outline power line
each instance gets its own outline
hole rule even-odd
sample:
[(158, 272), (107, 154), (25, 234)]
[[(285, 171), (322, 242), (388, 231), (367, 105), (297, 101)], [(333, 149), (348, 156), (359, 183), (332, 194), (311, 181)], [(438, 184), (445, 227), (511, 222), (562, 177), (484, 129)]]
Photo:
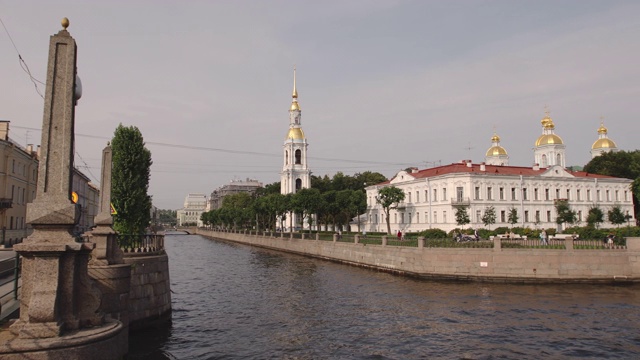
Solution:
[(28, 66), (22, 57), (6, 26), (0, 17), (0, 22), (2, 25), (19, 58), (19, 63), (23, 71), (28, 74), (30, 79), (34, 85), (36, 91), (40, 97), (44, 99), (44, 97), (40, 91), (38, 87), (38, 83), (44, 86), (46, 85), (37, 79), (32, 75), (30, 70)]

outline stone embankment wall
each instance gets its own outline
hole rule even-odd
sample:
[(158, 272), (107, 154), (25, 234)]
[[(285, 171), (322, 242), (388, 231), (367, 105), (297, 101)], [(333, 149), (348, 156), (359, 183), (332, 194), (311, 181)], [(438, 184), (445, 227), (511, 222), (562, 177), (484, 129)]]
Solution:
[(129, 298), (129, 324), (130, 330), (135, 330), (151, 326), (155, 324), (167, 321), (171, 315), (171, 304), (170, 283), (168, 259), (167, 254), (163, 252), (158, 254), (140, 253), (125, 254), (124, 259), (126, 264), (131, 265), (131, 278)]
[(500, 239), (495, 239), (494, 248), (422, 248), (398, 246), (386, 246), (316, 240), (283, 238), (239, 233), (221, 232), (198, 229), (198, 234), (208, 237), (320, 258), (407, 275), (426, 278), (482, 281), (527, 282), (640, 282), (640, 238), (627, 238), (627, 249), (579, 250), (567, 246), (568, 250), (533, 248), (514, 249), (500, 247)]

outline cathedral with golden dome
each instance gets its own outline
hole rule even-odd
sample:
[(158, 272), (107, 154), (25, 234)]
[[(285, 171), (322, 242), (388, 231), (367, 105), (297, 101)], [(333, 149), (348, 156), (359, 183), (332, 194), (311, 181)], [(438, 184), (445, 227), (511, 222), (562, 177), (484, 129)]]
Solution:
[[(508, 152), (500, 143), (500, 138), (495, 132), (491, 139), (491, 145), (485, 154), (484, 162), (475, 165), (471, 160), (420, 170), (413, 168), (399, 172), (389, 181), (366, 188), (368, 211), (361, 217), (365, 230), (372, 232), (386, 231), (385, 212), (376, 200), (379, 188), (394, 186), (403, 190), (405, 194), (405, 200), (389, 213), (392, 230), (406, 232), (417, 232), (433, 228), (438, 228), (447, 231), (461, 227), (456, 223), (455, 210), (464, 206), (471, 221), (468, 226), (475, 228), (485, 227), (483, 218), (487, 210), (491, 208), (495, 211), (495, 226), (511, 226), (509, 215), (515, 208), (518, 219), (515, 226), (534, 228), (556, 228), (560, 232), (565, 225), (556, 224), (556, 201), (567, 201), (572, 210), (576, 212), (578, 224), (585, 223), (590, 208), (597, 207), (605, 213), (617, 206), (625, 214), (633, 216), (633, 195), (630, 189), (631, 180), (566, 169), (566, 147), (561, 137), (555, 133), (555, 125), (547, 110), (541, 122), (542, 132), (535, 141), (533, 149), (534, 155), (533, 167), (510, 166)], [(608, 132), (602, 123), (597, 130), (598, 138), (593, 144), (591, 150), (592, 157), (611, 151), (618, 151), (615, 142), (607, 137)]]

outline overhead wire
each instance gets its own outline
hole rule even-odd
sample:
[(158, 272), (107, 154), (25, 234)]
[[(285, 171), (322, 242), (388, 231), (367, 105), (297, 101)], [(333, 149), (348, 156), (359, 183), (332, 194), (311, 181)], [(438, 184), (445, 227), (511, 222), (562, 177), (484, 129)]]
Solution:
[(30, 79), (34, 85), (34, 87), (39, 96), (44, 99), (43, 95), (38, 87), (38, 83), (46, 87), (46, 84), (41, 81), (37, 79), (32, 75), (30, 70), (28, 66), (22, 57), (19, 51), (4, 22), (0, 17), (0, 22), (4, 29), (18, 56), (20, 66), (25, 73), (27, 73)]

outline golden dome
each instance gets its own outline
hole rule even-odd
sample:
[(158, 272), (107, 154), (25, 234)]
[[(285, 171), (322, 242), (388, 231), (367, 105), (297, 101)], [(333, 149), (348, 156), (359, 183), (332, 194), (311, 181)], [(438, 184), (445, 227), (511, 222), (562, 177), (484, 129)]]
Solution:
[(610, 139), (608, 138), (602, 138), (597, 140), (596, 140), (592, 146), (592, 149), (613, 148), (617, 148), (616, 144)]
[[(563, 144), (563, 143), (562, 139), (558, 136), (554, 134), (545, 134), (540, 136), (537, 140), (535, 144), (535, 146), (551, 145), (558, 145)], [(550, 126), (553, 126), (552, 122)]]
[(608, 131), (606, 127), (605, 128), (603, 124), (601, 124), (601, 125), (598, 129), (598, 131), (597, 129), (598, 134), (607, 134)]
[(500, 137), (496, 134), (495, 133), (491, 139), (492, 142), (498, 142), (500, 141)]
[(493, 146), (487, 150), (486, 155), (487, 157), (492, 156), (508, 155), (505, 149), (501, 146), (497, 145), (495, 146)]
[(300, 128), (290, 128), (286, 136), (285, 140), (290, 139), (296, 140), (300, 140), (305, 138), (303, 130)]
[(297, 101), (292, 101), (291, 108), (290, 106), (290, 111), (300, 111), (300, 109), (299, 105)]

